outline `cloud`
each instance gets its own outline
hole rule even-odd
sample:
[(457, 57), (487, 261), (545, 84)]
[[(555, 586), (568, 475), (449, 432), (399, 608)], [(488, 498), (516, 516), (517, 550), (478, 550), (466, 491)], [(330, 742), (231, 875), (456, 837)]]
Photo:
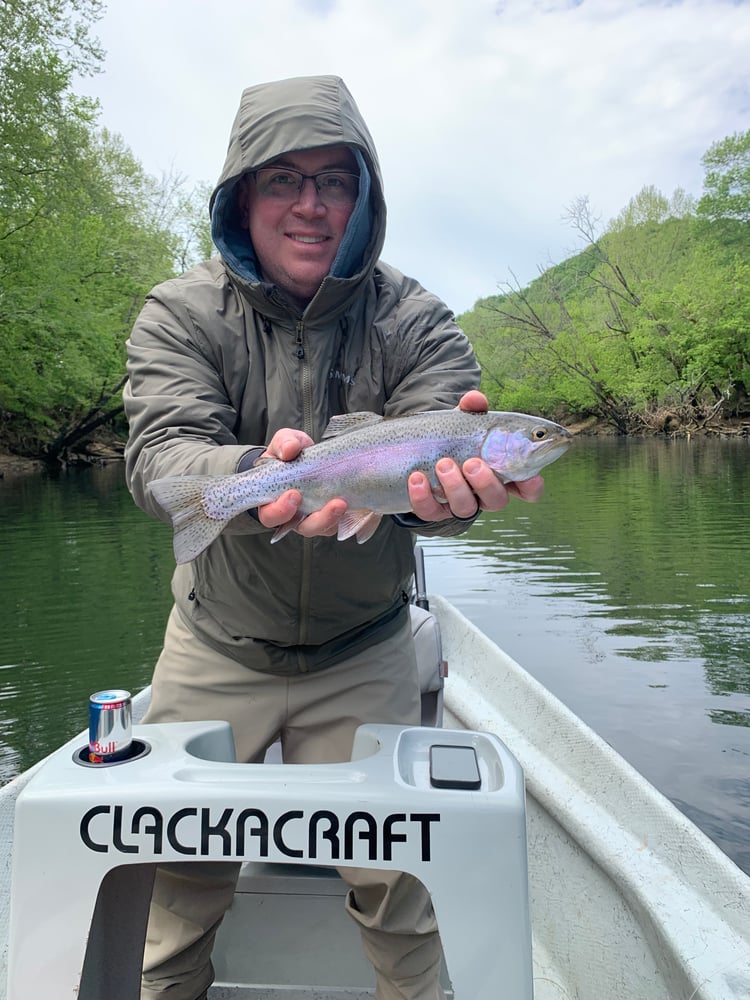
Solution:
[(651, 183), (669, 195), (677, 186), (699, 195), (703, 176), (700, 157), (714, 140), (750, 127), (750, 6), (730, 0), (635, 1), (631, 0), (510, 0), (506, 2), (438, 0), (279, 0), (267, 5), (228, 0), (216, 8), (200, 0), (132, 0), (126, 5), (112, 2), (97, 31), (107, 52), (103, 73), (78, 88), (101, 98), (102, 124), (121, 134), (149, 173), (176, 169), (195, 181), (214, 181), (219, 174), (240, 91), (255, 82), (313, 73), (337, 73), (347, 81), (374, 135), (384, 171), (390, 216), (385, 258), (443, 297), (458, 312), (470, 307), (478, 297), (493, 294), (512, 271), (525, 283), (540, 267), (570, 254), (575, 238), (562, 220), (567, 204), (585, 194), (604, 220), (614, 217), (643, 186)]

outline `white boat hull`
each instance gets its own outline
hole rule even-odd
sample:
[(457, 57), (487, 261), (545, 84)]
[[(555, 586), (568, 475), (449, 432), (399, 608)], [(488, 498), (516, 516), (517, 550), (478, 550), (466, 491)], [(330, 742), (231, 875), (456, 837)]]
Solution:
[[(535, 999), (543, 1000), (750, 1000), (750, 880), (713, 843), (596, 735), (449, 604), (436, 596), (430, 602), (440, 621), (449, 674), (445, 690), (445, 726), (497, 734), (512, 751), (524, 770), (527, 793), (527, 833)], [(284, 872), (276, 867), (271, 872), (248, 869), (238, 888), (237, 901), (220, 932), (215, 953), (217, 979), (210, 1000), (236, 1000), (240, 997), (358, 1000), (371, 996), (372, 974), (359, 949), (358, 936), (343, 913), (341, 883), (334, 877)], [(15, 798), (37, 768), (33, 768), (0, 791), (0, 1000), (6, 1000), (9, 884)], [(243, 923), (254, 910), (268, 930), (266, 938), (255, 942), (269, 972), (252, 986), (241, 986), (243, 961), (251, 971)], [(317, 990), (298, 982), (304, 968), (314, 968), (316, 960), (335, 972), (325, 989)], [(309, 930), (308, 946), (301, 950), (298, 929), (289, 922), (299, 917)], [(80, 736), (70, 743), (71, 752), (83, 740)], [(498, 998), (506, 999), (498, 982)]]

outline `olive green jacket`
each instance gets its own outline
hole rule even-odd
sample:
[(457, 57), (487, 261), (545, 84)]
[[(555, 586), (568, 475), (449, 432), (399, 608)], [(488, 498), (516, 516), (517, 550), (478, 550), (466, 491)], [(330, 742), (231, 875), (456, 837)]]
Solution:
[[(265, 446), (278, 428), (295, 426), (318, 441), (331, 415), (366, 409), (388, 415), (455, 406), (462, 393), (478, 385), (479, 371), (469, 344), (447, 307), (413, 280), (378, 260), (385, 234), (385, 209), (380, 172), (372, 140), (343, 82), (332, 76), (262, 85), (245, 91), (232, 134), (226, 164), (211, 201), (213, 234), (221, 255), (152, 290), (128, 340), (129, 382), (123, 395), (131, 432), (126, 451), (126, 481), (138, 505), (156, 518), (170, 520), (149, 495), (146, 484), (162, 476), (233, 473), (251, 449)], [(194, 562), (177, 567), (173, 579), (174, 600), (187, 623), (205, 643), (255, 669), (283, 673), (320, 669), (342, 659), (370, 640), (385, 638), (400, 625), (413, 567), (413, 532), (387, 517), (366, 544), (327, 538), (304, 539), (293, 532), (271, 547), (271, 533), (249, 514), (242, 514)], [(238, 228), (234, 186), (242, 174), (288, 150), (344, 143), (354, 151), (361, 169), (360, 197), (332, 270), (303, 312), (259, 276), (247, 233)], [(456, 534), (467, 526), (453, 519), (418, 528), (423, 534)]]

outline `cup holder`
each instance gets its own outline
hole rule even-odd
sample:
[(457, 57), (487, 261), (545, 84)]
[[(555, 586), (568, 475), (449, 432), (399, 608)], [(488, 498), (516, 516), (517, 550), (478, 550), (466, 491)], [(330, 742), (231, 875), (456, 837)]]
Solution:
[(130, 746), (123, 756), (118, 759), (100, 762), (93, 762), (89, 760), (89, 748), (88, 744), (76, 750), (73, 756), (74, 762), (82, 766), (97, 769), (125, 764), (138, 760), (148, 755), (151, 750), (150, 744), (145, 741), (138, 739), (133, 739)]

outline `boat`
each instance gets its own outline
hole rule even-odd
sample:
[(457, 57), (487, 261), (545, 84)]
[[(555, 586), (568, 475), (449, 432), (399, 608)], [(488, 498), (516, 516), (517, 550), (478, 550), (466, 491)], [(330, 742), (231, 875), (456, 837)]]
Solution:
[[(448, 666), (446, 683), (425, 682), (426, 721), (441, 725), (422, 730), (433, 741), (481, 745), (485, 738), (510, 751), (523, 776), (525, 838), (499, 832), (490, 854), (509, 855), (527, 898), (500, 899), (487, 880), (488, 905), (507, 909), (480, 928), (482, 945), (473, 958), (474, 966), (491, 957), (494, 981), (471, 994), (456, 988), (451, 963), (465, 945), (451, 951), (444, 972), (446, 994), (461, 1000), (495, 997), (504, 1000), (620, 1000), (750, 1000), (750, 880), (721, 850), (594, 732), (440, 595), (427, 595), (418, 578), (416, 604), (430, 609), (415, 617), (423, 628), (428, 660)], [(362, 1000), (373, 995), (373, 973), (361, 953), (357, 931), (343, 912), (344, 884), (331, 866), (246, 862), (233, 904), (219, 932), (213, 957), (217, 977), (208, 1000)], [(49, 905), (44, 886), (64, 877), (59, 860), (29, 887), (38, 914), (37, 941), (14, 940), (10, 908), (12, 855), (19, 864), (30, 828), (14, 843), (15, 803), (54, 769), (54, 759), (69, 761), (88, 741), (85, 733), (0, 789), (0, 1000), (28, 1000), (5, 985), (16, 950), (34, 945), (40, 970), (36, 992), (47, 1000), (77, 996), (82, 1000), (137, 998), (120, 967), (106, 963), (85, 982), (62, 984), (44, 979), (45, 924), (64, 936), (67, 914)], [(497, 952), (518, 960), (520, 978), (498, 976)], [(530, 922), (529, 983), (524, 982), (524, 923)], [(491, 868), (490, 855), (459, 858), (460, 864)], [(147, 690), (134, 698), (134, 721), (142, 716), (149, 695)], [(51, 845), (61, 827), (51, 824), (38, 843)], [(471, 923), (465, 910), (456, 914), (435, 907), (442, 930), (441, 914)], [(267, 765), (230, 765), (235, 768), (284, 767), (270, 756)], [(333, 765), (339, 783), (353, 765)], [(147, 741), (149, 727), (135, 725), (134, 733)], [(26, 886), (16, 884), (14, 900), (25, 896)], [(466, 801), (483, 798), (478, 792), (463, 791)]]

